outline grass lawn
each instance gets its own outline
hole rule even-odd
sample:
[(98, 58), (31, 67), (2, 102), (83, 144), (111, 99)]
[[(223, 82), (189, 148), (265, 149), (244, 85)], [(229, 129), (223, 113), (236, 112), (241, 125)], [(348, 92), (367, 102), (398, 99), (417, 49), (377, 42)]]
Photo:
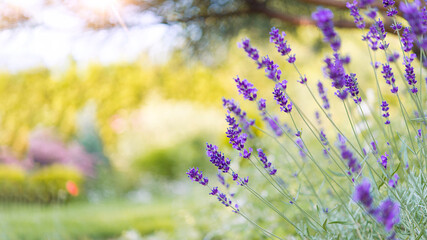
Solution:
[(110, 239), (119, 237), (125, 231), (133, 229), (143, 235), (153, 233), (156, 231), (173, 232), (176, 224), (172, 216), (173, 212), (172, 205), (165, 201), (159, 201), (144, 204), (125, 201), (111, 201), (113, 202), (95, 203), (77, 202), (64, 205), (53, 205), (49, 206), (31, 205), (1, 204), (0, 209), (0, 239), (4, 240), (61, 239)]

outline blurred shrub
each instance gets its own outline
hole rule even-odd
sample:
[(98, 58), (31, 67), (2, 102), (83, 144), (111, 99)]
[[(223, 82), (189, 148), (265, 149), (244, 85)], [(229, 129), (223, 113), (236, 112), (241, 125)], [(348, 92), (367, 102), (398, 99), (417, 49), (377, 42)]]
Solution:
[(14, 166), (2, 165), (0, 167), (0, 200), (4, 201), (23, 202), (37, 202), (41, 203), (62, 202), (68, 200), (70, 196), (67, 192), (66, 188), (66, 184), (69, 180), (79, 186), (81, 186), (83, 179), (83, 175), (77, 170), (66, 166), (56, 165), (49, 166), (27, 174), (22, 168)]
[(15, 166), (0, 165), (0, 199), (5, 200), (9, 200), (9, 201), (18, 199), (23, 196), (24, 187), (26, 176), (25, 172), (22, 168)]
[(46, 203), (53, 202), (59, 202), (63, 201), (67, 199), (66, 187), (66, 183), (70, 181), (74, 182), (77, 186), (80, 186), (83, 180), (83, 175), (77, 170), (69, 167), (58, 165), (54, 165), (47, 167), (43, 168), (35, 172), (29, 176), (28, 187), (28, 194), (29, 201), (34, 201)]
[(202, 168), (208, 169), (209, 161), (206, 160), (204, 152), (200, 150), (205, 148), (205, 142), (201, 136), (197, 136), (180, 142), (175, 145), (168, 147), (164, 147), (153, 149), (145, 154), (136, 158), (133, 163), (136, 169), (145, 174), (150, 174), (156, 177), (158, 177), (171, 180), (180, 178), (184, 176), (182, 173), (190, 166), (196, 165), (196, 164)]

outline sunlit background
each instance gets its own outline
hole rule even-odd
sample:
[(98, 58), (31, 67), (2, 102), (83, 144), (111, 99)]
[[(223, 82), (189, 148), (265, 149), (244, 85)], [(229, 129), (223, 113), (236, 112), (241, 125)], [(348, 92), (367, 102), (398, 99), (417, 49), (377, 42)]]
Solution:
[[(198, 166), (214, 179), (216, 174), (205, 155), (205, 142), (212, 142), (230, 149), (225, 134), (226, 126), (221, 101), (222, 96), (236, 98), (253, 118), (260, 119), (254, 106), (244, 102), (235, 89), (232, 78), (238, 75), (254, 82), (262, 94), (271, 100), (271, 89), (273, 85), (236, 44), (247, 35), (260, 48), (261, 54), (274, 53), (274, 47), (268, 42), (268, 32), (273, 25), (288, 31), (288, 37), (302, 70), (307, 73), (313, 87), (322, 77), (322, 55), (326, 50), (320, 33), (314, 26), (299, 26), (260, 14), (250, 15), (248, 1), (92, 0), (1, 0), (0, 5), (0, 239), (260, 239), (260, 233), (253, 229), (241, 231), (249, 226), (246, 222), (223, 207), (203, 189), (190, 182), (184, 173), (189, 167)], [(367, 61), (367, 56), (356, 49), (361, 46), (360, 33), (353, 30), (340, 30), (346, 54), (352, 54), (354, 66)], [(317, 6), (298, 1), (264, 1), (276, 9), (291, 12), (297, 9), (308, 15)], [(282, 68), (285, 76), (290, 81), (289, 89), (297, 89), (297, 74), (287, 65)], [(340, 20), (350, 19), (338, 7), (335, 14)], [(276, 54), (271, 54), (282, 65), (287, 60)], [(370, 81), (361, 74), (360, 81)], [(295, 92), (296, 99), (304, 99)], [(312, 105), (306, 103), (308, 113)]]

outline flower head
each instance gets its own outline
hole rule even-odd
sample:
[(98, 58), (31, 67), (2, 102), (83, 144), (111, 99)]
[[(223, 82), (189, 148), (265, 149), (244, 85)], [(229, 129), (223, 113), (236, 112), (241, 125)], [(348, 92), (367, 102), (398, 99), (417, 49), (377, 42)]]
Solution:
[(319, 8), (314, 12), (312, 14), (312, 19), (316, 21), (317, 26), (319, 27), (322, 32), (324, 36), (324, 40), (329, 43), (330, 43), (332, 49), (336, 52), (340, 49), (341, 43), (341, 41), (334, 29), (334, 24), (332, 20), (334, 16), (331, 10), (324, 8)]
[(381, 203), (376, 212), (376, 217), (377, 221), (383, 224), (386, 230), (386, 231), (390, 231), (393, 227), (395, 224), (399, 223), (400, 219), (399, 215), (400, 213), (400, 206), (399, 204), (394, 202), (390, 199), (387, 199), (382, 202)]
[(350, 15), (353, 16), (354, 20), (354, 24), (355, 23), (357, 28), (363, 29), (365, 27), (365, 23), (363, 17), (360, 15), (359, 10), (357, 6), (358, 4), (357, 0), (354, 0), (353, 3), (348, 2), (346, 3), (346, 7), (350, 9)]
[(370, 209), (372, 207), (373, 199), (370, 193), (371, 184), (370, 184), (369, 180), (365, 179), (360, 184), (355, 187), (355, 191), (353, 197), (354, 200), (363, 204), (366, 208)]
[(207, 177), (203, 177), (201, 170), (200, 173), (198, 168), (192, 168), (188, 170), (186, 174), (187, 174), (189, 178), (193, 181), (195, 181), (201, 184), (202, 185), (207, 185), (209, 181)]

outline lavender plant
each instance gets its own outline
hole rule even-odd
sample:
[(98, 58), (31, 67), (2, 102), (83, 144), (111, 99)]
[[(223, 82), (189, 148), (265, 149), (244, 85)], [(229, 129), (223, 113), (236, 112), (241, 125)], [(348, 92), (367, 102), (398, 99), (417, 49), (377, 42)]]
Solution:
[[(379, 18), (373, 0), (355, 0), (346, 4), (355, 24), (363, 33), (362, 39), (367, 45), (367, 53), (370, 57), (371, 76), (375, 81), (377, 102), (373, 105), (367, 104), (365, 90), (358, 82), (358, 72), (351, 71), (351, 60), (343, 54), (341, 38), (334, 28), (332, 11), (324, 8), (318, 9), (311, 15), (332, 50), (324, 61), (324, 79), (309, 80), (298, 67), (299, 62), (286, 38), (286, 34), (273, 27), (270, 33), (270, 41), (287, 63), (292, 66), (299, 75), (297, 79), (318, 109), (315, 114), (317, 123), (313, 123), (309, 115), (293, 98), (303, 90), (290, 91), (278, 64), (269, 56), (260, 57), (259, 51), (245, 38), (239, 45), (259, 69), (264, 69), (267, 78), (275, 82), (271, 92), (274, 100), (270, 103), (259, 94), (253, 83), (246, 79), (234, 78), (239, 93), (246, 100), (253, 102), (259, 111), (262, 121), (251, 120), (234, 99), (223, 99), (223, 105), (227, 112), (226, 119), (229, 126), (226, 133), (229, 142), (243, 160), (249, 162), (255, 171), (246, 171), (213, 144), (206, 144), (206, 154), (219, 171), (219, 181), (224, 188), (223, 192), (195, 167), (186, 172), (190, 179), (208, 188), (211, 195), (216, 196), (221, 203), (247, 220), (269, 238), (284, 239), (292, 235), (307, 239), (427, 239), (427, 194), (426, 131), (427, 121), (424, 109), (426, 101), (424, 72), (427, 41), (425, 37), (427, 30), (427, 9), (417, 0), (411, 3), (401, 2), (398, 7), (393, 0), (382, 0), (383, 7), (388, 9), (386, 20)], [(271, 211), (265, 211), (263, 217), (255, 216), (250, 203), (242, 199), (243, 205), (235, 194), (228, 192), (232, 181), (253, 196), (250, 200), (258, 201)], [(389, 26), (401, 44), (397, 46), (390, 45), (386, 30)], [(331, 111), (334, 107), (343, 111), (347, 119), (344, 126)], [(341, 106), (331, 104), (330, 97), (337, 98)], [(415, 45), (419, 48), (418, 56), (410, 51)], [(311, 81), (315, 81), (317, 92), (309, 86)], [(250, 179), (241, 175), (246, 172), (253, 174)], [(271, 154), (274, 148), (282, 149), (280, 153)], [(334, 92), (333, 96), (327, 95), (331, 88)], [(279, 110), (281, 115), (274, 115), (275, 110)]]

